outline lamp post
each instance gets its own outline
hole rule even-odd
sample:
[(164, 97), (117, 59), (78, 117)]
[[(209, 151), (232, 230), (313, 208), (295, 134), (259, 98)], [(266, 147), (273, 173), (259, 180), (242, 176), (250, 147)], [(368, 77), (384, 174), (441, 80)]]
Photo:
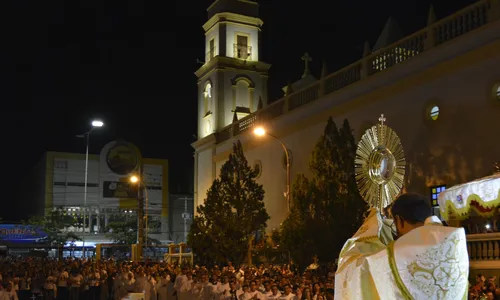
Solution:
[(88, 174), (89, 151), (90, 134), (94, 129), (102, 127), (105, 124), (99, 120), (95, 120), (91, 122), (92, 128), (85, 133), (81, 135), (77, 135), (78, 138), (85, 138), (86, 148), (85, 162), (84, 189), (83, 222), (82, 246), (83, 247), (82, 254), (83, 257), (86, 257), (85, 243), (86, 229), (86, 218), (87, 200), (87, 196)]
[(290, 184), (291, 180), (290, 163), (290, 159), (289, 152), (287, 148), (283, 142), (277, 137), (274, 135), (267, 132), (266, 131), (263, 127), (258, 127), (254, 129), (254, 134), (257, 136), (261, 137), (265, 135), (272, 137), (274, 139), (280, 143), (285, 153), (286, 163), (286, 195), (287, 207), (289, 213), (290, 211)]
[[(140, 248), (139, 252), (142, 256), (142, 249), (145, 244), (147, 247), (148, 235), (148, 193), (147, 188), (143, 181), (138, 176), (134, 175), (130, 177), (130, 182), (138, 185), (138, 210), (137, 214), (138, 220), (138, 233), (137, 242)], [(145, 204), (146, 208), (144, 213), (144, 208), (142, 195), (141, 190), (142, 192), (141, 185), (144, 189), (145, 197)]]

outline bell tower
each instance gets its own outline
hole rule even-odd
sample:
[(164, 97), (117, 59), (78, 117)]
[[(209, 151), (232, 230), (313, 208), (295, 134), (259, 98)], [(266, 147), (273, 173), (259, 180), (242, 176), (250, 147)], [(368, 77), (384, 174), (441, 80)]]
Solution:
[(203, 26), (205, 33), (205, 62), (195, 73), (198, 78), (198, 140), (206, 137), (231, 124), (235, 115), (239, 119), (243, 118), (257, 110), (260, 101), (264, 107), (267, 103), (267, 81), (270, 65), (259, 60), (259, 44), (261, 29), (263, 22), (259, 17), (259, 6), (256, 1), (246, 0), (217, 0), (207, 9), (208, 15), (208, 20)]

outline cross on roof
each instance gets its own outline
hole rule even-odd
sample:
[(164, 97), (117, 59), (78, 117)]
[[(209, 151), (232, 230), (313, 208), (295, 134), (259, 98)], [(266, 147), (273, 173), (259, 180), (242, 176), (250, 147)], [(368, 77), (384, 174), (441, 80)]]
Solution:
[(31, 298), (30, 296), (30, 299), (36, 300), (37, 297), (36, 297), (33, 293)]
[(381, 125), (384, 125), (384, 123), (386, 120), (385, 116), (383, 115), (385, 114), (381, 114), (381, 115), (378, 120), (379, 120), (380, 123), (381, 121)]
[(308, 75), (310, 74), (309, 65), (309, 64), (312, 60), (312, 56), (311, 58), (307, 52), (300, 58), (304, 61), (305, 65), (304, 74), (303, 72), (302, 78), (304, 78)]

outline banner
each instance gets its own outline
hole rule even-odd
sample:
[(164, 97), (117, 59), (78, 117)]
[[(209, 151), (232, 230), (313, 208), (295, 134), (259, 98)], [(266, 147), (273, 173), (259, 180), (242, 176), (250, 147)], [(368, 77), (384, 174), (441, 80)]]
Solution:
[(0, 224), (0, 242), (4, 241), (18, 243), (35, 243), (47, 237), (47, 234), (40, 229), (36, 227), (27, 225), (7, 224)]
[(128, 199), (132, 198), (136, 200), (138, 191), (136, 186), (128, 182), (107, 181), (103, 181), (103, 198), (117, 198)]

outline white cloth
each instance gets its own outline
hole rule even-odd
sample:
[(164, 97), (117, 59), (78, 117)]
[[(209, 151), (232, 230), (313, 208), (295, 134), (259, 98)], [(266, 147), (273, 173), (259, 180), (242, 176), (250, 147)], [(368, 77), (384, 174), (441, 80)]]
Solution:
[(497, 206), (500, 200), (499, 198), (500, 192), (500, 174), (494, 174), (494, 175), (483, 178), (467, 183), (449, 188), (439, 194), (438, 201), (442, 217), (447, 220), (448, 218), (448, 210), (450, 207), (457, 213), (461, 215), (468, 213), (471, 201), (475, 201), (481, 204), (482, 206), (487, 207)]
[[(443, 299), (458, 300), (467, 297), (469, 263), (467, 251), (465, 233), (463, 228), (444, 227), (436, 217), (431, 217), (426, 220), (424, 225), (411, 231), (386, 247), (374, 234), (378, 232), (378, 222), (375, 221), (377, 215), (372, 212), (356, 235), (346, 243), (339, 259), (339, 267), (335, 279), (335, 299), (382, 299), (386, 300), (407, 299)], [(365, 234), (364, 238), (358, 237)]]

